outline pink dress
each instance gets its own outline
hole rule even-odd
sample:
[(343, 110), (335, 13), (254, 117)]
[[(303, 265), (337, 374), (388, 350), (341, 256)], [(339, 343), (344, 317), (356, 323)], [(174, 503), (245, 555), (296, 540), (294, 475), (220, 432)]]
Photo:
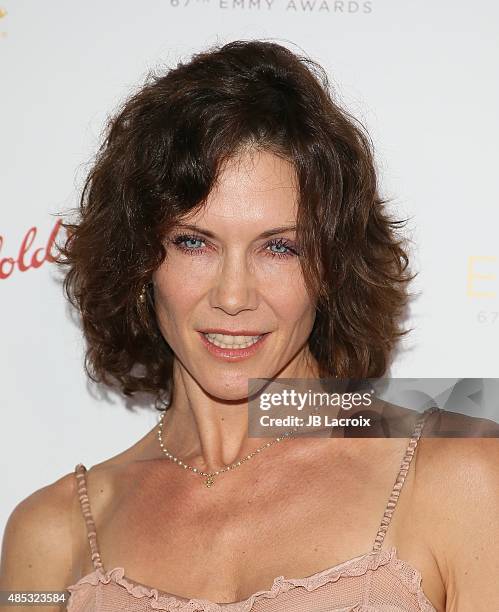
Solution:
[(70, 612), (147, 612), (151, 611), (188, 612), (437, 612), (422, 590), (420, 572), (408, 563), (398, 558), (396, 548), (382, 549), (382, 544), (392, 516), (427, 416), (438, 408), (432, 407), (420, 415), (405, 453), (371, 551), (304, 578), (276, 577), (269, 590), (261, 590), (240, 601), (229, 603), (217, 603), (206, 599), (181, 597), (137, 582), (125, 575), (125, 569), (119, 566), (104, 570), (97, 544), (97, 538), (86, 488), (86, 467), (80, 463), (74, 468), (82, 512), (86, 522), (88, 537), (94, 570), (66, 588), (70, 593), (66, 609)]

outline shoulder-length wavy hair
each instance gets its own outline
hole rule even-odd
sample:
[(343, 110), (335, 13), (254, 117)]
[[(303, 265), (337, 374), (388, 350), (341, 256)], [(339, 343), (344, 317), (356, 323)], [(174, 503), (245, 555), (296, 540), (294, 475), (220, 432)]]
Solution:
[[(397, 226), (406, 222), (394, 220), (386, 211), (387, 201), (379, 197), (372, 142), (362, 125), (335, 102), (325, 70), (315, 62), (271, 41), (249, 40), (212, 47), (160, 75), (150, 74), (143, 86), (125, 102), (108, 124), (106, 134), (82, 190), (76, 222), (63, 224), (68, 234), (56, 262), (68, 268), (64, 280), (64, 293), (80, 314), (86, 342), (85, 369), (91, 380), (117, 386), (127, 397), (138, 391), (154, 394), (157, 401), (171, 396), (174, 354), (158, 329), (150, 287), (151, 274), (165, 260), (164, 236), (181, 218), (202, 207), (216, 181), (224, 162), (249, 149), (270, 151), (292, 162), (296, 171), (298, 192), (297, 237), (302, 253), (301, 264), (307, 289), (317, 305), (316, 319), (307, 344), (318, 361), (322, 377), (363, 378), (383, 376), (397, 338), (409, 332), (400, 329), (400, 319), (408, 299), (407, 284), (411, 279), (403, 238), (396, 234)], [(144, 284), (148, 285), (148, 298), (144, 303), (137, 299)]]

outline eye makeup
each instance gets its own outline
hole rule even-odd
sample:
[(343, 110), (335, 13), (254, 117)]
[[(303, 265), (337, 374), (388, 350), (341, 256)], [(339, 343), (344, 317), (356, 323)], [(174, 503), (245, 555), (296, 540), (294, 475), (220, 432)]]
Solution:
[[(286, 259), (299, 256), (299, 252), (293, 242), (284, 238), (276, 238), (268, 241), (264, 246), (264, 254), (272, 258)], [(177, 234), (170, 239), (170, 242), (181, 251), (191, 256), (198, 256), (202, 255), (206, 252), (206, 248), (187, 247), (185, 243), (206, 243), (205, 238), (194, 234)], [(285, 249), (285, 252), (277, 252), (270, 250), (273, 246), (279, 249)]]

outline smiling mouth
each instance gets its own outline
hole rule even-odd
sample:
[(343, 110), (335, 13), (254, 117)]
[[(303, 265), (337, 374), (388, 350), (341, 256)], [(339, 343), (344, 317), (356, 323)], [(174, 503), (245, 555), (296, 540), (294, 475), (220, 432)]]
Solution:
[(231, 335), (201, 332), (208, 341), (215, 346), (226, 349), (242, 349), (247, 348), (257, 343), (265, 334), (253, 336), (243, 335)]

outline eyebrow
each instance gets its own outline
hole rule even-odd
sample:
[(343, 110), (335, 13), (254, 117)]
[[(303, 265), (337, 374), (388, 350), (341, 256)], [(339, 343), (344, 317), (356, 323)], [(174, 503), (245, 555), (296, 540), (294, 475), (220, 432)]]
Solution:
[[(281, 233), (288, 231), (293, 231), (297, 229), (296, 225), (292, 225), (288, 226), (281, 226), (270, 229), (263, 232), (257, 238), (265, 238)], [(207, 236), (208, 238), (217, 239), (216, 234), (206, 229), (201, 228), (195, 225), (189, 224), (185, 224), (179, 223), (177, 227), (191, 230)]]

